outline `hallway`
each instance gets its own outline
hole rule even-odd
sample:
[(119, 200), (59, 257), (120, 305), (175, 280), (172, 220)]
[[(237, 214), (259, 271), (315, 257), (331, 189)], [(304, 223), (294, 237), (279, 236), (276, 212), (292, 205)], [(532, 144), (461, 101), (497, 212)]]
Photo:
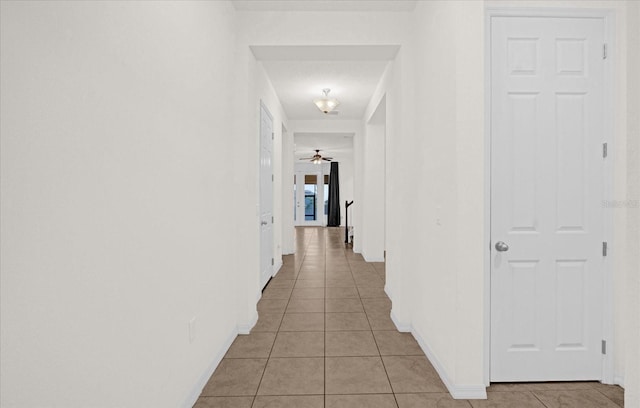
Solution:
[(621, 388), (592, 382), (539, 384), (500, 384), (488, 388), (488, 400), (453, 400), (434, 369), (411, 334), (398, 332), (389, 316), (391, 303), (384, 291), (385, 263), (368, 263), (343, 244), (343, 228), (296, 228), (296, 255), (286, 256), (283, 267), (267, 286), (258, 305), (259, 320), (250, 335), (238, 336), (204, 389), (194, 408), (261, 408), (268, 407), (323, 408), (410, 408), (414, 407), (479, 408), (544, 408), (569, 407), (592, 408), (622, 407), (623, 393)]

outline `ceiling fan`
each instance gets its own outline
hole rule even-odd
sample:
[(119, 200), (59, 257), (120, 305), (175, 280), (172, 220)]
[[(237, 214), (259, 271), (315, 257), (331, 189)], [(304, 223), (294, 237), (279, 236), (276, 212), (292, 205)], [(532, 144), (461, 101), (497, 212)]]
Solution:
[(316, 164), (317, 164), (321, 163), (324, 159), (324, 161), (329, 161), (329, 162), (334, 158), (330, 157), (321, 157), (323, 156), (319, 154), (320, 150), (316, 148), (315, 153), (312, 157), (298, 159), (301, 160), (308, 160)]

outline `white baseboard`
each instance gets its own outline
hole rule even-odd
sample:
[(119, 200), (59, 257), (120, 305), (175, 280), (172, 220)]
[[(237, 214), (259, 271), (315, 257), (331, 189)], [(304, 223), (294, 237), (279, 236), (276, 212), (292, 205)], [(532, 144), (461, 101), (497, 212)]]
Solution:
[(238, 334), (234, 329), (229, 335), (207, 369), (202, 375), (186, 399), (182, 407), (187, 408), (192, 408), (201, 394), (208, 381), (222, 360), (224, 356), (234, 341)]
[(625, 388), (624, 385), (624, 376), (614, 376), (614, 384), (618, 385), (623, 388)]
[(404, 323), (399, 321), (392, 309), (390, 316), (398, 331), (403, 332), (410, 332), (416, 340), (430, 362), (435, 369), (451, 395), (455, 399), (487, 399), (486, 388), (485, 384), (458, 385), (453, 382), (442, 364), (421, 335), (413, 328), (412, 324)]
[(390, 315), (391, 319), (399, 332), (413, 332), (413, 328), (411, 324), (404, 323), (399, 321), (399, 320), (392, 309)]
[(383, 262), (385, 261), (384, 256), (380, 257), (370, 257), (363, 252), (362, 255), (365, 261), (368, 262)]
[(258, 315), (256, 310), (251, 318), (248, 323), (244, 324), (239, 324), (237, 327), (237, 333), (240, 334), (245, 335), (250, 334), (251, 329), (254, 327), (258, 320)]
[(278, 259), (277, 259), (275, 264), (273, 268), (273, 272), (272, 276), (278, 275), (277, 274), (283, 265), (283, 262), (281, 257)]
[(487, 399), (486, 388), (484, 384), (469, 384), (458, 385), (453, 382), (442, 364), (422, 336), (417, 331), (412, 329), (412, 334), (439, 375), (451, 395), (455, 399)]
[(384, 292), (386, 293), (389, 298), (389, 299), (393, 301), (392, 291), (390, 289), (388, 284), (385, 284), (384, 288)]

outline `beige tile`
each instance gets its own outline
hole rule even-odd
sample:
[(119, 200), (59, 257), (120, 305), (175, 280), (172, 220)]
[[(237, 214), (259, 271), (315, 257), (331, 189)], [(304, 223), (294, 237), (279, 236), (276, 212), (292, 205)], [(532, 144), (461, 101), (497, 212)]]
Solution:
[(391, 393), (391, 389), (380, 357), (326, 357), (326, 394), (366, 394)]
[(257, 389), (264, 370), (267, 359), (223, 359), (202, 391), (201, 396), (251, 396), (255, 395)]
[(294, 299), (324, 299), (324, 288), (294, 288), (291, 298)]
[(525, 388), (529, 391), (552, 391), (571, 390), (575, 390), (592, 389), (594, 382), (543, 382), (541, 383), (524, 383)]
[(325, 285), (325, 280), (323, 279), (298, 279), (295, 284), (295, 288), (323, 288)]
[(257, 309), (259, 313), (284, 313), (285, 309), (287, 305), (288, 301), (284, 299), (261, 299), (257, 305)]
[(326, 265), (326, 269), (327, 277), (330, 273), (331, 274), (339, 276), (351, 277), (351, 270), (347, 263), (347, 265), (342, 265), (344, 264), (333, 266), (335, 265), (328, 264)]
[(327, 313), (337, 313), (335, 312), (350, 313), (363, 312), (364, 310), (360, 299), (326, 299), (326, 307), (325, 309)]
[(287, 313), (314, 313), (324, 312), (324, 307), (325, 301), (322, 297), (321, 299), (292, 299), (290, 300), (286, 310)]
[(382, 356), (385, 367), (395, 393), (447, 392), (447, 390), (435, 370), (425, 356)]
[(527, 387), (529, 383), (491, 383), (489, 387), (487, 387), (487, 392), (509, 392), (518, 391), (523, 392), (530, 391)]
[(386, 293), (382, 287), (365, 287), (360, 286), (358, 289), (360, 297), (364, 299), (365, 298), (381, 298), (388, 299), (388, 297)]
[(276, 333), (268, 332), (258, 332), (247, 335), (238, 335), (225, 355), (225, 358), (268, 358), (276, 336)]
[(296, 281), (292, 279), (279, 279), (277, 280), (271, 280), (268, 285), (267, 288), (286, 288), (290, 289), (293, 288)]
[(619, 408), (619, 406), (597, 390), (592, 389), (590, 390), (577, 390), (555, 391), (533, 391), (533, 394), (549, 408)]
[(314, 395), (308, 396), (257, 396), (253, 405), (253, 408), (324, 408), (324, 396), (320, 395)]
[(411, 333), (403, 333), (395, 331), (374, 331), (375, 339), (381, 355), (394, 355), (398, 356), (407, 355), (416, 355), (420, 356), (425, 355), (414, 338)]
[(346, 278), (327, 278), (326, 281), (326, 287), (331, 287), (335, 288), (340, 287), (354, 287), (355, 289), (356, 284), (354, 280), (352, 278), (348, 278), (344, 277)]
[(373, 330), (381, 331), (388, 330), (398, 330), (390, 317), (390, 312), (367, 312), (366, 314), (370, 325)]
[(320, 280), (324, 281), (324, 280), (326, 276), (324, 272), (301, 272), (297, 277), (297, 279), (302, 280)]
[(363, 298), (362, 302), (367, 313), (390, 313), (391, 307), (391, 301), (387, 298)]
[(313, 261), (309, 256), (309, 262), (305, 262), (300, 269), (300, 273), (324, 273), (325, 271), (324, 258), (317, 258)]
[(289, 299), (292, 292), (292, 288), (280, 288), (268, 287), (262, 294), (262, 299)]
[(325, 405), (326, 408), (398, 408), (393, 394), (372, 394), (370, 395), (327, 395)]
[(473, 408), (546, 408), (531, 392), (514, 391), (512, 392), (487, 392), (487, 400), (469, 400), (469, 402)]
[(325, 352), (326, 356), (380, 356), (371, 331), (335, 331), (326, 333), (326, 339)]
[(602, 393), (610, 399), (615, 403), (621, 407), (625, 406), (624, 405), (624, 389), (617, 385), (607, 385), (596, 382), (594, 383), (589, 383), (593, 388)]
[(193, 408), (251, 408), (253, 400), (253, 397), (200, 397), (197, 401)]
[(363, 313), (327, 313), (325, 317), (326, 321), (326, 331), (348, 331), (371, 330), (366, 315)]
[(280, 327), (280, 331), (307, 331), (305, 332), (318, 331), (323, 332), (325, 328), (325, 313), (286, 313), (283, 319)]
[(365, 278), (357, 278), (355, 279), (357, 287), (372, 287), (383, 288), (385, 284), (384, 280), (383, 280), (379, 277), (376, 275), (371, 277)]
[(447, 393), (425, 393), (421, 394), (397, 394), (395, 395), (399, 408), (472, 408), (469, 402), (465, 400), (455, 400)]
[(287, 269), (289, 270), (282, 270), (277, 273), (277, 275), (272, 278), (272, 282), (276, 281), (285, 280), (295, 280), (297, 276), (297, 272), (296, 271), (292, 269)]
[(324, 332), (279, 332), (276, 339), (271, 353), (271, 357), (320, 357), (324, 356)]
[(252, 333), (257, 332), (277, 332), (283, 317), (283, 313), (267, 313), (259, 312), (259, 317), (258, 321), (251, 331)]
[(325, 298), (329, 299), (346, 298), (359, 298), (359, 294), (355, 286), (349, 287), (327, 287), (325, 290)]
[(324, 358), (271, 358), (268, 363), (258, 391), (258, 395), (320, 395), (324, 393)]

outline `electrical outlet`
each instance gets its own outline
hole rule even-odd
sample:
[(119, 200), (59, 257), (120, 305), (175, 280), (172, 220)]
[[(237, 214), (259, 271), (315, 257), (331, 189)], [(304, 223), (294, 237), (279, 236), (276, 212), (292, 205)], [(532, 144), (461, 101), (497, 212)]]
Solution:
[(189, 321), (188, 326), (189, 338), (189, 342), (192, 343), (195, 341), (196, 335), (196, 318), (195, 316)]

